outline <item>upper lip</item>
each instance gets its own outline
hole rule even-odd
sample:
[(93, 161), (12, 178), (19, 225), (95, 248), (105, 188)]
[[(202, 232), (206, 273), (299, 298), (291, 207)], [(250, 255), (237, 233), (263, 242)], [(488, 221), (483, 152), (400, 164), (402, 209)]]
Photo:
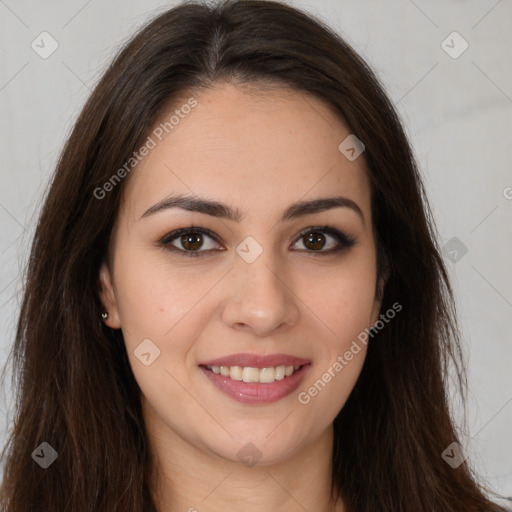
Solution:
[(261, 368), (281, 366), (300, 366), (311, 363), (310, 361), (305, 359), (285, 354), (278, 354), (262, 355), (246, 353), (238, 353), (200, 363), (200, 366), (235, 366)]

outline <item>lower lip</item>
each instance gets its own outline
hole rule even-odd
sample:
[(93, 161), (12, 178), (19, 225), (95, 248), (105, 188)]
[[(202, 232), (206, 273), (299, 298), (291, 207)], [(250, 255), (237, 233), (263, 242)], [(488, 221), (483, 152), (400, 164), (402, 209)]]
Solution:
[(311, 365), (307, 364), (302, 366), (292, 375), (281, 380), (270, 383), (248, 383), (241, 381), (237, 381), (209, 370), (204, 367), (199, 367), (206, 377), (223, 393), (239, 402), (245, 403), (262, 404), (275, 402), (287, 396), (297, 389), (303, 380)]

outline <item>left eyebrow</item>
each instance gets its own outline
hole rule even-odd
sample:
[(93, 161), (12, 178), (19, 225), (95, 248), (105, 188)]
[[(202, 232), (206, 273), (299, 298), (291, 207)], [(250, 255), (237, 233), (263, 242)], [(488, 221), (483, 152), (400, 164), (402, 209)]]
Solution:
[[(139, 220), (165, 210), (173, 208), (180, 208), (189, 211), (201, 213), (216, 217), (222, 218), (239, 223), (245, 216), (237, 208), (233, 209), (228, 205), (220, 202), (194, 196), (189, 196), (179, 195), (166, 197), (145, 211)], [(361, 209), (353, 200), (343, 196), (336, 196), (334, 197), (322, 198), (306, 201), (299, 201), (292, 204), (282, 213), (281, 222), (295, 219), (307, 215), (313, 214), (335, 208), (347, 208), (351, 209), (358, 214), (364, 225), (365, 219)]]

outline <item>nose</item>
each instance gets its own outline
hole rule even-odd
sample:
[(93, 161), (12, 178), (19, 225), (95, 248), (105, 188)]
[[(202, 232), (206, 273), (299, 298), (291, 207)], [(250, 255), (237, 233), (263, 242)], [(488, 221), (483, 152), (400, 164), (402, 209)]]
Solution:
[(271, 258), (270, 250), (265, 250), (253, 263), (248, 263), (240, 257), (236, 256), (233, 270), (230, 273), (230, 278), (226, 285), (227, 297), (223, 304), (221, 317), (224, 323), (233, 329), (249, 331), (261, 337), (267, 336), (295, 325), (299, 317), (298, 297), (289, 276), (282, 268), (278, 268), (275, 259)]

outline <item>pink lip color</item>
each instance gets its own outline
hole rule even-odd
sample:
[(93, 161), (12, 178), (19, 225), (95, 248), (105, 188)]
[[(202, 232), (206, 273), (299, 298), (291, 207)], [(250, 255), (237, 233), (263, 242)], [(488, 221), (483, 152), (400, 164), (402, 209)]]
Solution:
[(271, 367), (276, 367), (281, 365), (290, 366), (302, 366), (310, 363), (310, 361), (305, 359), (284, 354), (273, 354), (264, 356), (255, 354), (245, 353), (239, 353), (209, 361), (201, 362), (199, 366), (236, 366), (260, 368)]
[[(201, 370), (210, 381), (223, 393), (239, 402), (255, 404), (265, 404), (275, 402), (287, 396), (295, 390), (303, 380), (311, 365), (305, 364), (290, 376), (278, 381), (271, 383), (246, 383), (242, 381), (236, 381), (220, 374), (216, 374), (204, 367), (200, 366)], [(266, 366), (252, 366), (255, 367), (267, 367), (275, 365), (268, 365)], [(235, 366), (235, 364), (231, 364), (226, 366)], [(239, 366), (250, 366), (245, 364)]]

